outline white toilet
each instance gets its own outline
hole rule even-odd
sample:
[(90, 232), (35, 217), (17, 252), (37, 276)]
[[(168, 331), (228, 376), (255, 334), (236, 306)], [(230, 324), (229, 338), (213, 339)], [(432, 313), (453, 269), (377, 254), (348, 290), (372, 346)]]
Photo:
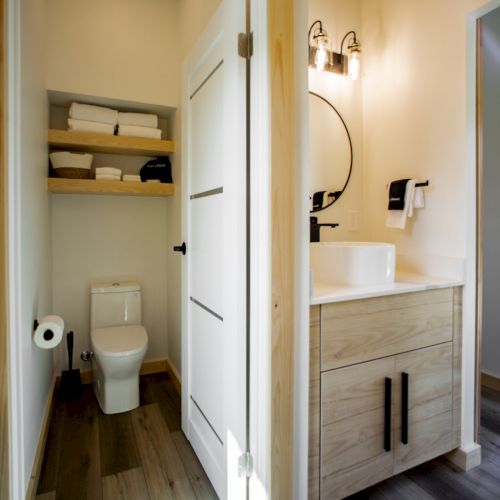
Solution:
[(146, 353), (148, 344), (148, 337), (145, 329), (141, 324), (141, 289), (139, 283), (131, 282), (113, 283), (96, 283), (91, 285), (91, 343), (94, 356), (92, 362), (94, 381), (94, 390), (102, 411), (106, 414), (113, 414), (131, 410), (139, 406), (139, 371)]

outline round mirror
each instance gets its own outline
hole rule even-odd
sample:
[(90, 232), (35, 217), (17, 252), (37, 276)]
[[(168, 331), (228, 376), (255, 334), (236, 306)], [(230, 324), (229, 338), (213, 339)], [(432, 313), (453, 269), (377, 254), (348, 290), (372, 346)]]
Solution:
[(345, 123), (339, 112), (328, 100), (313, 92), (309, 92), (309, 128), (310, 150), (310, 183), (312, 207), (311, 213), (322, 210), (332, 205), (341, 196), (348, 184), (352, 171), (353, 157), (352, 144), (349, 132)]

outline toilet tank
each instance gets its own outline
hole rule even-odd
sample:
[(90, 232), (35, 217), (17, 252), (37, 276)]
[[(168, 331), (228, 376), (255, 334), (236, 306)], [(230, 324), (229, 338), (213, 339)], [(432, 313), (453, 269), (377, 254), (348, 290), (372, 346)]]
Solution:
[(91, 315), (90, 322), (91, 330), (104, 327), (126, 325), (140, 325), (142, 320), (141, 315), (141, 288), (139, 283), (135, 282), (112, 282), (108, 283), (95, 283), (91, 285)]

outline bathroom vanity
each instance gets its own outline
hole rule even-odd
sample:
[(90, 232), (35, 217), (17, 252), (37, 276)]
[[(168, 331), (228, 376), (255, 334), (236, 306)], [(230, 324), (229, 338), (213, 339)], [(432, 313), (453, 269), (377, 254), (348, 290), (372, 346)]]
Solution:
[(309, 415), (309, 499), (342, 498), (458, 447), (460, 442), (461, 380), (461, 284), (408, 275), (402, 280), (398, 277), (393, 284), (380, 287), (315, 287), (310, 309), (310, 392)]

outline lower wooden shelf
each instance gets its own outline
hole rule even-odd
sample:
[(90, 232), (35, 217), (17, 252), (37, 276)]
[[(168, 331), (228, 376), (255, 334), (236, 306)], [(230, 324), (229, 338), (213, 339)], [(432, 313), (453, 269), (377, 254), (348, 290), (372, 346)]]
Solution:
[(104, 180), (84, 179), (48, 178), (48, 190), (54, 193), (81, 194), (123, 195), (140, 196), (170, 196), (174, 194), (174, 184), (164, 183), (129, 182)]

